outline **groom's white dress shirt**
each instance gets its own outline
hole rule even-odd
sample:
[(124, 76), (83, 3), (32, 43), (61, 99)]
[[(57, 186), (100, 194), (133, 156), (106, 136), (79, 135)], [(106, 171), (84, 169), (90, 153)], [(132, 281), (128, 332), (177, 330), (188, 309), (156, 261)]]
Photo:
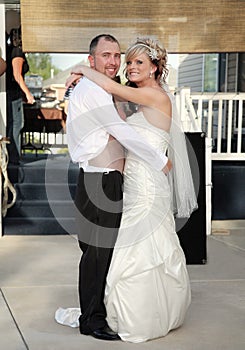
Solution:
[[(69, 152), (73, 162), (77, 163), (86, 171), (107, 171), (112, 169), (109, 158), (112, 156), (115, 160), (121, 156), (119, 147), (115, 154), (111, 154), (113, 148), (107, 152), (105, 152), (109, 139), (111, 135), (127, 149), (148, 163), (154, 168), (158, 170), (162, 170), (166, 164), (168, 159), (165, 154), (160, 153), (147, 143), (134, 129), (121, 119), (113, 103), (112, 95), (108, 93), (96, 84), (84, 77), (83, 77), (74, 89), (70, 97), (66, 125), (68, 146)], [(93, 160), (99, 157), (104, 151), (105, 155), (104, 160), (98, 160), (97, 164), (93, 164)]]

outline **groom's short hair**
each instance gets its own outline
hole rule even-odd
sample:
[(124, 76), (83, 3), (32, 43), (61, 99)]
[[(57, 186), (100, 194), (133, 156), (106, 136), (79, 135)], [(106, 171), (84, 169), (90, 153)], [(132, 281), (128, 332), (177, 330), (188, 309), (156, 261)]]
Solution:
[(103, 38), (107, 41), (113, 42), (117, 43), (120, 48), (120, 46), (118, 40), (116, 38), (109, 34), (100, 34), (93, 38), (90, 44), (89, 49), (89, 53), (90, 55), (94, 55), (96, 48), (100, 39)]

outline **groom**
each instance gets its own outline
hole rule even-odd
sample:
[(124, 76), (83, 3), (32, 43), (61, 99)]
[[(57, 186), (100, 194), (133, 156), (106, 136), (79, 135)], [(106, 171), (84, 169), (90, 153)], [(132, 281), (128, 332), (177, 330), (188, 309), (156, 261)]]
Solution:
[[(66, 127), (69, 152), (73, 161), (79, 164), (80, 169), (75, 198), (75, 203), (77, 210), (76, 220), (78, 229), (79, 245), (82, 251), (82, 255), (79, 267), (79, 294), (81, 313), (79, 321), (80, 325), (80, 333), (104, 340), (119, 340), (119, 335), (110, 329), (106, 321), (106, 310), (103, 299), (106, 279), (120, 223), (122, 210), (122, 191), (123, 179), (122, 175), (124, 164), (124, 151), (123, 146), (135, 152), (154, 167), (160, 170), (170, 163), (164, 154), (159, 155), (128, 125), (120, 119), (114, 106), (112, 96), (88, 79), (82, 78), (76, 86), (70, 97)], [(92, 68), (114, 79), (120, 67), (121, 61), (120, 47), (118, 41), (112, 36), (108, 34), (101, 34), (94, 38), (90, 43), (89, 61)], [(110, 112), (110, 125), (104, 124)], [(116, 135), (118, 140), (112, 137), (110, 133)]]

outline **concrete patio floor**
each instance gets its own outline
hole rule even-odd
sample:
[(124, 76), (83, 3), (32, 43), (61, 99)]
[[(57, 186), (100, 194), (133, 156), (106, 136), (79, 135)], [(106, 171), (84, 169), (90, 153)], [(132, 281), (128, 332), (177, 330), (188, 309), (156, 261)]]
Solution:
[(208, 252), (208, 260), (206, 265), (188, 265), (192, 291), (192, 302), (187, 314), (184, 325), (180, 328), (169, 333), (166, 337), (139, 344), (135, 344), (120, 342), (108, 342), (95, 339), (89, 336), (79, 335), (78, 330), (57, 324), (54, 319), (55, 310), (60, 307), (78, 307), (77, 288), (77, 272), (80, 253), (76, 239), (70, 235), (46, 236), (5, 236), (0, 239), (0, 350), (81, 350), (105, 350), (109, 348), (113, 350), (129, 350), (133, 349), (156, 350), (245, 350), (245, 230), (233, 230), (230, 235), (209, 236), (207, 240)]

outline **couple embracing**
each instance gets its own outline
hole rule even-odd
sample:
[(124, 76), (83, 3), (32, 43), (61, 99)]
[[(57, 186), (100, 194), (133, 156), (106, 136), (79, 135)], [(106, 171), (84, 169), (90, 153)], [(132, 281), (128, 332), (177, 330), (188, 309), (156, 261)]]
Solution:
[(79, 269), (79, 295), (80, 305), (79, 328), (81, 333), (105, 340), (119, 340), (134, 342), (142, 342), (164, 336), (171, 330), (178, 327), (182, 324), (191, 299), (190, 287), (184, 254), (181, 248), (175, 229), (174, 215), (181, 217), (189, 217), (197, 205), (184, 136), (176, 120), (173, 98), (167, 89), (166, 78), (168, 72), (166, 50), (160, 47), (156, 41), (149, 39), (139, 39), (126, 50), (125, 57), (125, 72), (129, 83), (122, 85), (114, 80), (121, 65), (121, 56), (119, 43), (112, 35), (102, 34), (91, 40), (89, 57), (90, 67), (80, 65), (75, 68), (66, 84), (77, 83), (70, 97), (66, 127), (69, 152), (73, 161), (79, 164), (80, 169), (75, 199), (78, 240), (82, 253)]

